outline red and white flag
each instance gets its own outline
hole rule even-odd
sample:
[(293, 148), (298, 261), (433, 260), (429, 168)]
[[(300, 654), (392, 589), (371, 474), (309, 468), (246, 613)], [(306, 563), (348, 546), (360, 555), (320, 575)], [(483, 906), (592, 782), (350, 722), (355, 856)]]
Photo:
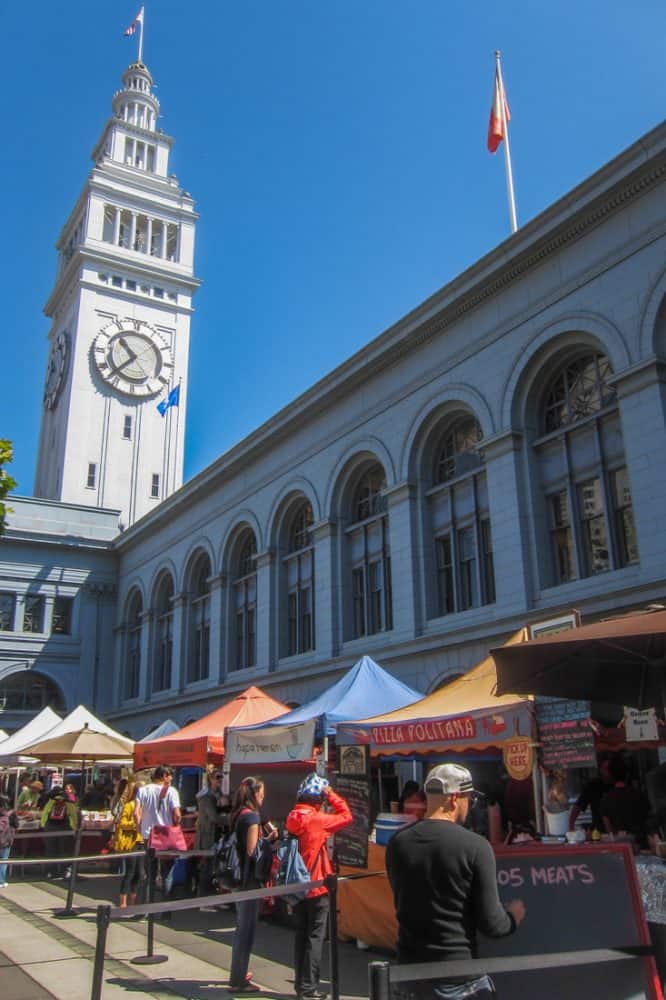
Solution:
[(133, 22), (124, 31), (124, 36), (128, 37), (133, 35), (136, 31), (139, 26), (143, 24), (144, 14), (144, 9), (143, 4), (140, 9)]
[(500, 144), (505, 138), (505, 123), (510, 121), (511, 116), (500, 72), (497, 66), (494, 86), (493, 97), (490, 114), (487, 141), (487, 147), (490, 153), (495, 153)]

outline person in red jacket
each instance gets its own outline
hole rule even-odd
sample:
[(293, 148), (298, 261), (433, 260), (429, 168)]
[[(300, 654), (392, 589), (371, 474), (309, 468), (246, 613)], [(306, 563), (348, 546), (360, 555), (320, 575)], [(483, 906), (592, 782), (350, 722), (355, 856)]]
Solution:
[[(327, 779), (312, 773), (306, 777), (298, 788), (297, 803), (287, 817), (286, 824), (287, 831), (298, 838), (300, 853), (313, 881), (323, 879), (333, 871), (326, 847), (327, 837), (353, 822), (348, 803), (333, 791)], [(327, 889), (323, 886), (310, 891), (305, 898), (293, 908), (296, 928), (294, 966), (295, 970), (294, 985), (297, 996), (306, 1000), (323, 1000), (327, 995), (319, 986), (321, 959), (328, 914)], [(325, 802), (331, 808), (333, 813), (324, 812), (320, 809)]]

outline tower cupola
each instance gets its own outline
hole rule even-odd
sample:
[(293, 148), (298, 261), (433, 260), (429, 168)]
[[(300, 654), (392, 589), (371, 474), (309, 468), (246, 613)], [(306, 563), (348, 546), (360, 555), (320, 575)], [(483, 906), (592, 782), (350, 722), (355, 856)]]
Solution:
[(112, 105), (114, 116), (135, 127), (148, 131), (155, 132), (160, 108), (159, 101), (152, 92), (153, 79), (147, 67), (141, 61), (132, 64), (127, 68), (122, 77), (124, 88), (113, 95)]

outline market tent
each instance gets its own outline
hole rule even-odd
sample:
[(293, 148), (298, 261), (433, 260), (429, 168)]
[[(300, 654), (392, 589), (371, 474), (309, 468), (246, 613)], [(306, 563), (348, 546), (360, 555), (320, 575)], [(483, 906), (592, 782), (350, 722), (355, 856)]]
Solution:
[(181, 727), (175, 721), (169, 718), (165, 720), (137, 742), (144, 743), (166, 736), (170, 735), (178, 731)]
[(30, 759), (26, 757), (22, 761), (22, 753), (25, 747), (46, 736), (58, 724), (62, 721), (61, 717), (48, 706), (15, 733), (4, 740), (0, 745), (0, 766), (19, 766), (22, 762), (31, 763)]
[(131, 758), (131, 750), (128, 750), (128, 741), (124, 738), (93, 730), (86, 722), (81, 728), (37, 741), (29, 747), (29, 754), (44, 762), (61, 763), (82, 762), (82, 773), (85, 762), (112, 761)]
[[(228, 734), (229, 759), (241, 762), (266, 762), (282, 760), (303, 760), (312, 757), (313, 739), (333, 735), (341, 722), (359, 717), (371, 704), (387, 712), (421, 699), (421, 693), (409, 687), (382, 668), (368, 656), (364, 656), (335, 683), (316, 698), (282, 716), (266, 727), (233, 727)], [(290, 730), (292, 736), (285, 741), (285, 730)]]
[(211, 713), (168, 736), (136, 744), (134, 750), (134, 762), (136, 770), (164, 764), (179, 766), (193, 765), (202, 767), (209, 763), (221, 763), (224, 756), (224, 738), (227, 727), (234, 725), (246, 725), (266, 722), (289, 711), (287, 706), (271, 697), (257, 687), (253, 686)]
[(491, 651), (497, 667), (498, 691), (503, 694), (529, 692), (533, 694), (575, 699), (595, 700), (638, 708), (666, 706), (666, 611), (659, 611), (634, 614), (586, 625), (527, 642), (513, 648), (505, 647)]
[[(478, 665), (460, 677), (417, 702), (393, 712), (340, 724), (337, 730), (337, 745), (369, 745), (374, 755), (410, 755), (447, 751), (479, 750), (499, 746), (517, 736), (530, 736), (532, 732), (532, 698), (513, 695), (499, 697), (495, 694), (497, 681), (494, 660), (489, 656)], [(507, 644), (512, 646), (525, 642), (527, 630), (521, 629), (509, 639)]]
[[(47, 733), (49, 740), (63, 735), (81, 730), (87, 725), (90, 730), (108, 735), (117, 739), (122, 746), (131, 753), (135, 742), (118, 732), (98, 718), (83, 705), (79, 705)], [(34, 738), (33, 743), (38, 742)]]

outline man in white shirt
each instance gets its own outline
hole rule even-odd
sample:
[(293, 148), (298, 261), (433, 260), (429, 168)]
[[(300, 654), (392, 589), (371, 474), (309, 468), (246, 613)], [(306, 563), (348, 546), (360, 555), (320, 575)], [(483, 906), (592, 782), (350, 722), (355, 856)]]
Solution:
[(163, 766), (158, 766), (153, 772), (150, 783), (137, 790), (135, 802), (135, 822), (147, 846), (153, 826), (157, 825), (170, 826), (180, 825), (181, 817), (180, 801), (178, 791), (172, 787), (173, 773), (170, 768)]

